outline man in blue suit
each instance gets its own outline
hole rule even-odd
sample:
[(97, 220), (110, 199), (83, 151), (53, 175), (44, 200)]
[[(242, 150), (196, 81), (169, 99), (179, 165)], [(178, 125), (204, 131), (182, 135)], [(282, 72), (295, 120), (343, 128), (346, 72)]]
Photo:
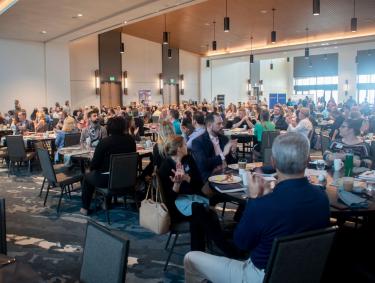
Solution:
[(206, 126), (206, 132), (193, 140), (191, 151), (200, 172), (203, 181), (206, 181), (213, 173), (220, 172), (229, 164), (236, 162), (236, 158), (237, 140), (229, 140), (223, 133), (224, 126), (222, 117), (217, 113), (209, 113), (206, 118), (205, 122)]

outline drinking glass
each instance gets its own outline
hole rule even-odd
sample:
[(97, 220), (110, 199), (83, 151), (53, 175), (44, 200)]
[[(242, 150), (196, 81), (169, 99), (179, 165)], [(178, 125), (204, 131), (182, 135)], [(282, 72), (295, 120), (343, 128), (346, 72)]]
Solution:
[(241, 169), (246, 170), (246, 168), (247, 160), (243, 158), (242, 158), (238, 160), (238, 168)]
[(325, 161), (323, 160), (317, 160), (316, 165), (317, 170), (324, 170), (325, 168)]

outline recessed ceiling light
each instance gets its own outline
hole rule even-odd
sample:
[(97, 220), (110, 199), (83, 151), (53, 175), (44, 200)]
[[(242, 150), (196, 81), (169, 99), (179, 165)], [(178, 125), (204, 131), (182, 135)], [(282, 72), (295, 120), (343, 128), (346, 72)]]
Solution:
[(46, 32), (48, 31), (43, 30), (39, 33), (44, 34), (48, 33)]
[(205, 23), (205, 26), (210, 26), (210, 23)]
[(76, 15), (72, 16), (73, 19), (77, 19), (78, 18), (83, 17), (83, 14), (79, 13)]
[(267, 10), (261, 10), (259, 11), (263, 14), (266, 14), (267, 12)]
[(124, 23), (125, 24), (129, 23), (125, 20)]

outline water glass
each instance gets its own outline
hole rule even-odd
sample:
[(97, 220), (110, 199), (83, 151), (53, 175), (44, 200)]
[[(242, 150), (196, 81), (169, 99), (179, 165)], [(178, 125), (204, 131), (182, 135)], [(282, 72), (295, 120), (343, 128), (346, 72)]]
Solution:
[(325, 168), (325, 161), (323, 160), (317, 160), (316, 162), (316, 166), (317, 170), (324, 170)]
[(239, 170), (244, 169), (242, 170), (246, 170), (246, 168), (247, 160), (243, 158), (241, 159), (239, 159), (238, 162), (238, 166)]

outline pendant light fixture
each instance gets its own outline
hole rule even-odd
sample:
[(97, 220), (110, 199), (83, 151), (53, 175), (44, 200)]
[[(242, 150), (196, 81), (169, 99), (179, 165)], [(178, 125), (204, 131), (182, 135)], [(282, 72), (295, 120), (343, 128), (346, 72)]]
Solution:
[(252, 35), (250, 39), (251, 41), (251, 51), (249, 65), (249, 71), (248, 88), (248, 95), (251, 95), (252, 86), (251, 82), (252, 74), (252, 65), (254, 61), (254, 58), (252, 52), (252, 43), (253, 39)]
[(309, 30), (307, 26), (306, 28), (306, 42), (305, 55), (305, 59), (309, 59), (309, 55), (310, 55), (309, 51), (308, 40), (308, 30)]
[(164, 15), (164, 25), (163, 40), (163, 44), (166, 45), (169, 43), (169, 35), (167, 31), (166, 24), (166, 15)]
[(274, 18), (275, 10), (277, 9), (273, 8), (272, 9), (273, 16), (272, 14), (273, 21), (272, 26), (273, 29), (271, 33), (271, 43), (274, 43), (272, 44), (276, 43), (276, 32), (274, 26)]
[(353, 5), (354, 5), (353, 10), (353, 17), (351, 19), (351, 32), (356, 32), (357, 30), (357, 19), (355, 15), (356, 13), (356, 9), (355, 11), (356, 5), (355, 0), (352, 1), (354, 2)]
[(230, 18), (228, 17), (227, 10), (228, 10), (227, 7), (228, 6), (227, 3), (228, 0), (225, 0), (226, 6), (225, 11), (226, 9), (225, 13), (224, 22), (224, 32), (229, 32), (230, 28)]
[(215, 34), (215, 27), (216, 23), (217, 22), (213, 21), (213, 27), (214, 35), (214, 39), (212, 43), (212, 50), (215, 51), (217, 50), (217, 44)]
[(251, 35), (250, 41), (251, 39), (251, 44), (250, 59), (250, 64), (253, 64), (254, 62), (254, 56), (252, 52), (252, 48), (253, 38)]
[(273, 70), (274, 65), (273, 64), (272, 59), (270, 65), (270, 70)]
[(320, 15), (320, 0), (313, 0), (313, 14), (314, 16), (319, 15)]

